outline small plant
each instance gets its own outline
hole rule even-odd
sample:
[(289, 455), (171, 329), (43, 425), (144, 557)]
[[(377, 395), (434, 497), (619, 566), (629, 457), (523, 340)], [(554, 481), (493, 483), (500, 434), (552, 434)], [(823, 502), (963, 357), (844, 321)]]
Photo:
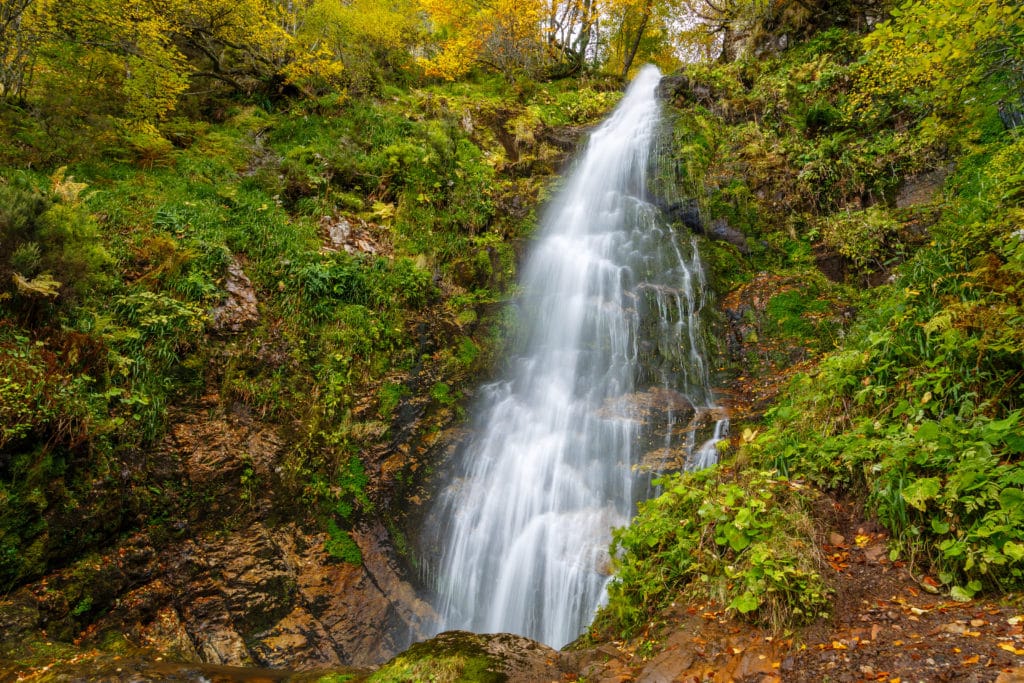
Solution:
[(246, 464), (240, 476), (240, 484), (241, 490), (240, 495), (240, 499), (251, 506), (255, 505), (258, 483), (256, 474), (251, 464)]
[(822, 231), (824, 242), (852, 261), (859, 269), (880, 268), (888, 252), (895, 247), (894, 241), (897, 237), (900, 226), (887, 210), (879, 207), (871, 207), (862, 211), (837, 213), (826, 219)]
[(330, 556), (347, 563), (358, 565), (362, 564), (362, 557), (361, 550), (358, 545), (348, 532), (340, 528), (332, 519), (328, 524), (328, 539), (325, 543), (325, 549)]
[(379, 401), (378, 408), (378, 414), (383, 420), (391, 417), (403, 398), (408, 395), (409, 391), (405, 385), (388, 382), (383, 385), (378, 392)]

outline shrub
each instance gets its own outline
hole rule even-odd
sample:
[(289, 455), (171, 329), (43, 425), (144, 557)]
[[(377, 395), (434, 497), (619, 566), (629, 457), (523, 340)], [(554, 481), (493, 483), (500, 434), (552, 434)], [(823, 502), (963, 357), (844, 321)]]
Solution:
[(828, 612), (830, 589), (820, 574), (811, 525), (807, 517), (808, 494), (805, 488), (773, 473), (751, 472), (735, 475), (720, 466), (699, 472), (670, 475), (656, 482), (665, 489), (658, 497), (643, 503), (629, 528), (615, 530), (612, 547), (616, 576), (609, 588), (609, 602), (596, 619), (597, 628), (611, 627), (626, 636), (632, 636), (663, 608), (680, 596), (698, 600), (717, 599), (736, 612), (756, 622), (779, 627), (786, 624), (805, 623)]
[(112, 261), (100, 241), (98, 229), (93, 219), (80, 203), (79, 194), (85, 186), (64, 178), (63, 170), (54, 175), (52, 191), (39, 189), (25, 174), (15, 174), (9, 179), (0, 178), (0, 291), (15, 310), (27, 313), (36, 312), (39, 300), (53, 300), (65, 305), (107, 288), (112, 281), (109, 272)]

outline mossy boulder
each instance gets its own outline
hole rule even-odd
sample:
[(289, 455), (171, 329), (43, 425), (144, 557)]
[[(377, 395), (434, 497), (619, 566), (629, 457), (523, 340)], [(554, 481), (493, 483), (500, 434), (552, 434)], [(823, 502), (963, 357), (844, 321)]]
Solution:
[(408, 650), (384, 665), (369, 678), (372, 683), (394, 683), (413, 680), (429, 680), (441, 683), (500, 683), (506, 681), (559, 681), (571, 669), (571, 654), (558, 652), (547, 646), (524, 637), (510, 634), (481, 635), (460, 631), (451, 631), (414, 645)]

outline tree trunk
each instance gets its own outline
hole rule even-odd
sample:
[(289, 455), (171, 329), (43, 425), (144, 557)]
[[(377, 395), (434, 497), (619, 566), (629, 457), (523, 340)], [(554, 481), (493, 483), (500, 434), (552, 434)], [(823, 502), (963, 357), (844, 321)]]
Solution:
[(637, 52), (651, 15), (653, 0), (649, 0), (645, 5), (644, 12), (631, 47), (624, 59), (621, 77), (625, 79), (627, 76)]

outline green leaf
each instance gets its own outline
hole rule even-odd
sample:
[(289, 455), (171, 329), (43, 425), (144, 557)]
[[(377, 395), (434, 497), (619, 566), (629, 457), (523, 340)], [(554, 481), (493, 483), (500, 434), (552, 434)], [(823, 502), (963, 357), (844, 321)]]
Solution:
[(927, 502), (935, 497), (939, 492), (941, 488), (941, 484), (938, 478), (930, 477), (916, 480), (908, 486), (902, 492), (902, 497), (911, 506), (921, 511), (926, 509)]
[(1018, 562), (1024, 559), (1024, 544), (1013, 542), (1015, 541), (1007, 541), (1004, 545), (1002, 549), (1003, 554), (1007, 556), (1012, 562)]
[(916, 434), (918, 439), (925, 441), (936, 441), (940, 434), (940, 428), (939, 424), (933, 421), (925, 421), (919, 426)]
[(747, 534), (732, 525), (726, 527), (723, 533), (726, 538), (731, 549), (738, 552), (749, 546), (751, 541)]
[(960, 602), (969, 602), (973, 597), (974, 592), (965, 587), (955, 586), (950, 590), (950, 595), (953, 600)]
[(1020, 508), (1024, 503), (1024, 490), (1016, 488), (1004, 488), (999, 494), (1000, 507), (1005, 510), (1015, 510)]
[(745, 614), (756, 610), (760, 604), (759, 598), (747, 591), (732, 600), (728, 606), (730, 609), (734, 609), (741, 613)]

